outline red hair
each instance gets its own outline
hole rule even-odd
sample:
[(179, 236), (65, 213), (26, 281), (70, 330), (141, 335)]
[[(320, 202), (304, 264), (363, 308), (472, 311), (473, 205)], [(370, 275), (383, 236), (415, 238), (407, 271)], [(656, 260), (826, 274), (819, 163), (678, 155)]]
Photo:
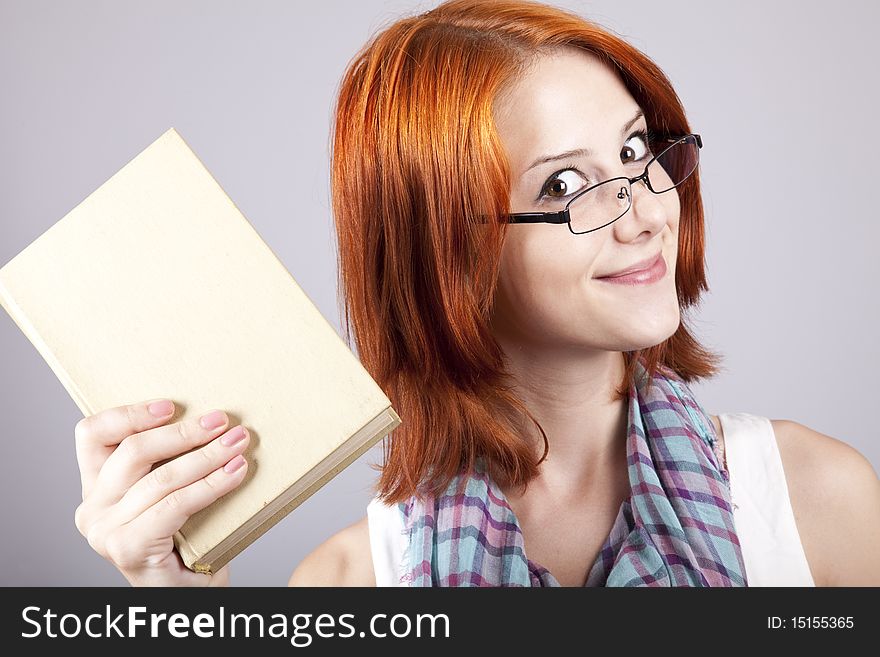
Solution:
[[(439, 494), (460, 471), (473, 472), (475, 458), (484, 456), (492, 478), (503, 486), (525, 486), (539, 471), (540, 460), (517, 422), (528, 416), (547, 440), (543, 430), (508, 384), (502, 351), (490, 330), (490, 316), (507, 222), (477, 223), (479, 216), (498, 217), (509, 212), (509, 172), (504, 149), (493, 124), (492, 106), (498, 92), (518, 77), (535, 55), (565, 46), (589, 50), (615, 69), (644, 112), (650, 131), (679, 135), (691, 132), (680, 100), (663, 71), (640, 51), (583, 17), (539, 3), (513, 0), (450, 0), (420, 15), (400, 19), (377, 34), (353, 57), (340, 83), (333, 130), (331, 188), (338, 252), (339, 285), (344, 304), (344, 325), (349, 348), (353, 329), (359, 359), (388, 396), (403, 422), (384, 442), (385, 462), (376, 489), (389, 505), (425, 491)], [(678, 188), (681, 208), (676, 283), (682, 316), (707, 288), (704, 271), (704, 225), (698, 170)], [(683, 319), (675, 333), (661, 344), (624, 354), (627, 372), (616, 392), (622, 397), (634, 381), (635, 361), (639, 358), (651, 375), (659, 368), (688, 382), (717, 374), (720, 357), (700, 346)]]

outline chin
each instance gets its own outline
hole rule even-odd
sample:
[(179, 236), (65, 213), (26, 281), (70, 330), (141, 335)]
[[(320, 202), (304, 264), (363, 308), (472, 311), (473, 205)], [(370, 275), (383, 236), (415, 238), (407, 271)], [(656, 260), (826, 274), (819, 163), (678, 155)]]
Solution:
[(631, 351), (653, 347), (663, 342), (673, 335), (679, 328), (681, 319), (677, 302), (674, 307), (660, 311), (640, 313), (626, 321), (622, 337), (623, 344), (619, 345), (617, 350), (624, 351)]

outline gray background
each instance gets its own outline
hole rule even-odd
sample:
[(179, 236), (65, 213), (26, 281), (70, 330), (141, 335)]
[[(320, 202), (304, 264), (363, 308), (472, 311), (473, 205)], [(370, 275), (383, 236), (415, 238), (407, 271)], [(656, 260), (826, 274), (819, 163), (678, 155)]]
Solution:
[[(653, 58), (671, 78), (705, 144), (701, 162), (708, 233), (707, 257), (710, 288), (695, 325), (704, 342), (726, 354), (726, 373), (694, 389), (710, 413), (742, 411), (799, 422), (854, 445), (878, 467), (880, 456), (875, 425), (858, 419), (875, 410), (878, 366), (878, 214), (876, 173), (880, 139), (870, 114), (877, 106), (877, 2), (710, 2), (611, 0), (600, 2), (557, 2), (607, 26)], [(319, 2), (0, 1), (0, 265), (5, 264), (168, 128), (175, 126), (328, 319), (341, 331), (336, 294), (335, 248), (329, 206), (328, 151), (332, 101), (345, 64), (376, 29), (399, 16), (429, 10), (435, 2), (344, 0)], [(72, 522), (80, 493), (72, 429), (82, 416), (50, 369), (5, 312), (0, 314), (0, 415), (3, 419), (1, 585), (124, 585), (125, 579), (88, 547)], [(378, 446), (342, 473), (232, 562), (232, 584), (282, 585), (303, 556), (337, 530), (363, 517), (380, 452)]]

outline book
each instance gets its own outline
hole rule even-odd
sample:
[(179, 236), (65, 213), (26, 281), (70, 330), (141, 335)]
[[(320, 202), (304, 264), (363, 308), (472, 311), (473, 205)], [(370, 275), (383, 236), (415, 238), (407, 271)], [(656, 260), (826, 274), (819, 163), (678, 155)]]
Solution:
[(197, 572), (214, 573), (400, 424), (388, 397), (175, 129), (170, 128), (0, 269), (0, 304), (44, 359), (84, 415), (153, 398), (171, 398), (177, 409), (169, 424), (219, 408), (228, 413), (231, 427), (242, 423), (252, 435), (247, 449), (248, 471), (241, 485), (190, 517), (173, 538), (185, 566)]

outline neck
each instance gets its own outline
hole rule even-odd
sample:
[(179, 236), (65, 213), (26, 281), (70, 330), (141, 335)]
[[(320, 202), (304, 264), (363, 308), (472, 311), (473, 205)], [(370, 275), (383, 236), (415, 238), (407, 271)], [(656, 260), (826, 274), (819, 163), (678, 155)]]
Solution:
[[(593, 492), (599, 497), (611, 487), (611, 482), (626, 477), (626, 439), (628, 398), (615, 400), (615, 389), (623, 377), (625, 362), (622, 352), (595, 350), (582, 350), (530, 345), (528, 349), (497, 336), (507, 358), (508, 371), (512, 377), (514, 389), (546, 432), (549, 449), (538, 478), (529, 483), (529, 490), (541, 491), (560, 501), (569, 498), (582, 500)], [(521, 431), (533, 441), (538, 457), (544, 453), (544, 440), (535, 423), (528, 421)], [(522, 491), (511, 491), (511, 495), (516, 496)]]

